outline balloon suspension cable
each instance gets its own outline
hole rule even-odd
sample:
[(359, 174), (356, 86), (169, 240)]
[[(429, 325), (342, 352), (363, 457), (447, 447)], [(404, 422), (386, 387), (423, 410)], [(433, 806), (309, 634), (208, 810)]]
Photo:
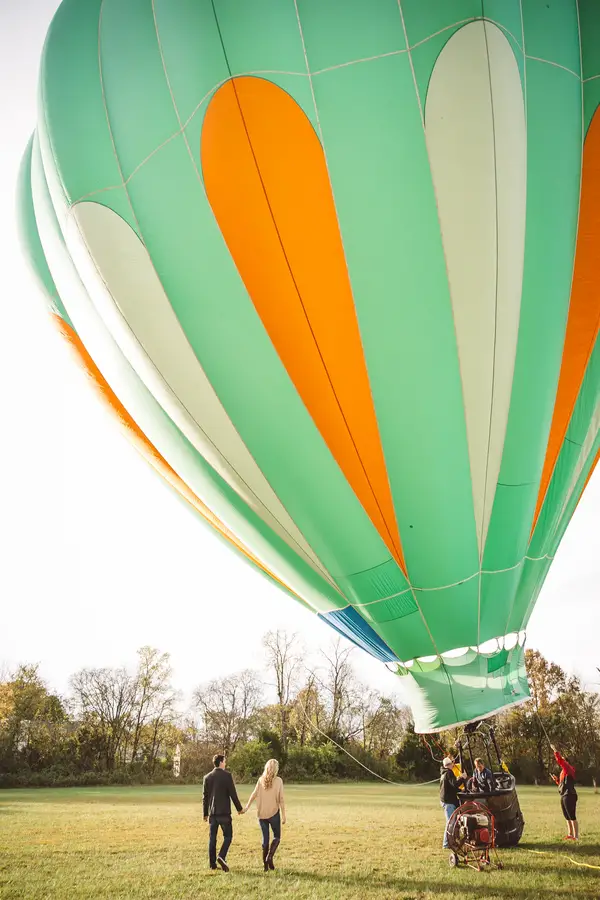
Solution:
[(465, 731), (467, 742), (467, 747), (471, 764), (471, 771), (474, 772), (475, 770), (475, 765), (473, 753), (471, 743), (470, 736), (470, 732)]
[(495, 728), (490, 726), (489, 731), (489, 736), (494, 747), (500, 768), (504, 766), (502, 758), (496, 739), (495, 732)]
[(300, 706), (303, 715), (306, 721), (312, 729), (327, 739), (337, 747), (356, 763), (373, 776), (386, 783), (396, 786), (402, 787), (411, 786), (420, 787), (438, 782), (438, 777), (430, 781), (414, 784), (403, 782), (397, 782), (384, 777), (371, 769), (354, 756), (345, 748), (320, 728), (310, 719), (302, 702), (298, 696), (295, 700)]
[[(435, 756), (432, 748), (430, 744), (426, 738), (424, 734), (421, 734), (421, 738), (424, 743), (429, 751), (433, 761), (437, 762), (442, 765), (443, 759), (439, 759)], [(438, 751), (443, 749), (438, 740)]]

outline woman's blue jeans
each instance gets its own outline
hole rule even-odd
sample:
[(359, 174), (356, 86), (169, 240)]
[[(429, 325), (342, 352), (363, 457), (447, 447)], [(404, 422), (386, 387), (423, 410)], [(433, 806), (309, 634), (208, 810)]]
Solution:
[(266, 849), (269, 845), (269, 829), (271, 828), (274, 840), (280, 840), (281, 834), (281, 821), (280, 812), (278, 811), (275, 815), (267, 819), (259, 819), (259, 823), (262, 833), (262, 846)]

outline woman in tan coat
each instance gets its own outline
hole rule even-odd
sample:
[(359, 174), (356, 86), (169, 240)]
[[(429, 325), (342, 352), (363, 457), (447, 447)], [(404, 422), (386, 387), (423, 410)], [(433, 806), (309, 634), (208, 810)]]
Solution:
[[(262, 848), (264, 871), (274, 870), (273, 858), (281, 839), (281, 826), (285, 824), (286, 820), (283, 786), (282, 780), (278, 775), (279, 764), (277, 760), (271, 758), (266, 764), (263, 773), (260, 777), (243, 811), (246, 812), (256, 799), (258, 818), (262, 833)], [(273, 834), (273, 840), (269, 846), (270, 828)]]

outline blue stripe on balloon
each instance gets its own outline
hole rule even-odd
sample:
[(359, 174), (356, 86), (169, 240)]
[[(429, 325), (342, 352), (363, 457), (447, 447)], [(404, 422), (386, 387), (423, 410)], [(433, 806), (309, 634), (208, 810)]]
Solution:
[(398, 658), (372, 628), (353, 607), (349, 607), (323, 614), (319, 614), (319, 618), (323, 619), (341, 635), (369, 653), (377, 659), (383, 662), (399, 662)]

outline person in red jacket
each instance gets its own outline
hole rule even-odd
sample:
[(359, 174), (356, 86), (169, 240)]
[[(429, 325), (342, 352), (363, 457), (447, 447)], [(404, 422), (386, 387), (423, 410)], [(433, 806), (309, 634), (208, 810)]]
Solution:
[(576, 806), (578, 796), (575, 787), (575, 769), (567, 758), (563, 757), (554, 745), (551, 745), (556, 761), (561, 768), (560, 777), (552, 775), (553, 781), (557, 784), (561, 798), (561, 807), (568, 826), (569, 831), (565, 838), (567, 840), (578, 840), (579, 836), (579, 830), (576, 815)]

